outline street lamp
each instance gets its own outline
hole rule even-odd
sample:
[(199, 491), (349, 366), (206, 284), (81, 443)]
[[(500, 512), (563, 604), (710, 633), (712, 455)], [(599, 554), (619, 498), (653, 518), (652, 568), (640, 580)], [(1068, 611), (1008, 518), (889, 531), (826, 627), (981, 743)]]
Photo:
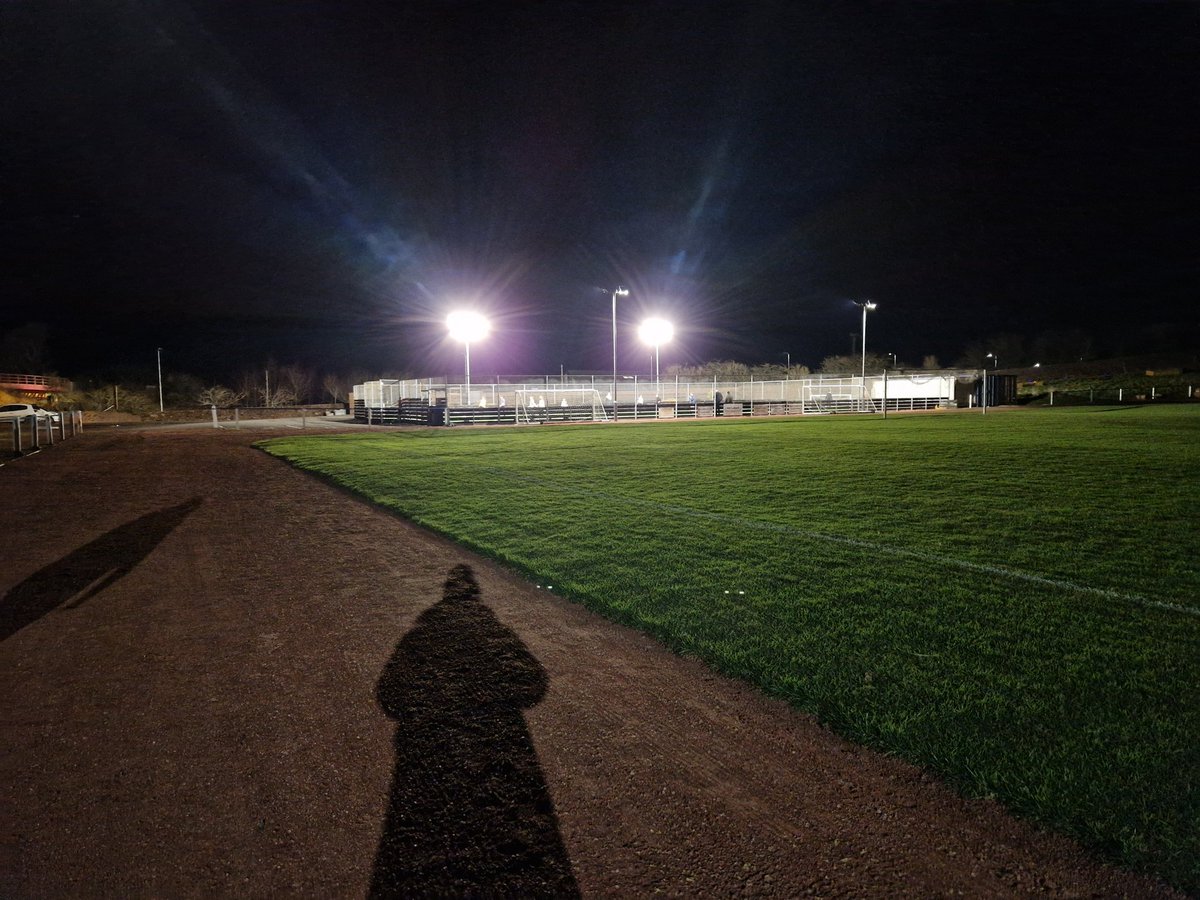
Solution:
[(157, 350), (157, 363), (158, 385), (159, 402), (160, 408), (160, 413), (164, 412), (161, 361), (161, 357), (162, 349), (160, 346)]
[(482, 314), (472, 311), (457, 311), (450, 314), (447, 318), (446, 323), (451, 337), (463, 342), (465, 351), (465, 406), (471, 406), (470, 389), (470, 344), (487, 336), (490, 330), (490, 323)]
[(785, 378), (790, 380), (790, 352), (785, 351), (783, 354), (786, 359), (786, 373)]
[(862, 357), (861, 376), (865, 383), (866, 332), (867, 316), (868, 311), (872, 311), (877, 308), (877, 304), (868, 300), (863, 301), (853, 301), (862, 308)]
[(994, 371), (998, 366), (998, 356), (993, 353), (988, 353), (985, 358), (993, 359), (993, 365)]
[(616, 304), (618, 296), (628, 296), (628, 289), (618, 286), (612, 291), (612, 346), (613, 368), (612, 388), (613, 418), (614, 424), (617, 420), (617, 336)]
[(654, 360), (656, 387), (656, 399), (661, 397), (661, 389), (659, 375), (659, 357), (660, 345), (670, 341), (673, 336), (673, 324), (661, 318), (651, 318), (644, 321), (639, 328), (639, 336), (643, 342), (654, 347)]
[(892, 362), (892, 368), (898, 368), (898, 358), (896, 353), (888, 353), (887, 355), (891, 358)]

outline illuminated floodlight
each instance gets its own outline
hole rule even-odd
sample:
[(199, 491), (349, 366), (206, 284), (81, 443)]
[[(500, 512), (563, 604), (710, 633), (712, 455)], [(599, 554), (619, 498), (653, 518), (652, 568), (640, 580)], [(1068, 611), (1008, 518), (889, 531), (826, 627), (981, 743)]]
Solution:
[(654, 346), (669, 342), (672, 338), (674, 329), (672, 323), (660, 318), (651, 318), (644, 321), (639, 328), (639, 337), (646, 344)]
[(470, 344), (486, 337), (490, 331), (490, 323), (482, 314), (472, 311), (456, 311), (449, 314), (446, 321), (447, 328), (452, 338), (463, 342), (465, 355), (465, 383), (464, 406), (471, 406), (470, 391)]
[(639, 328), (639, 336), (643, 343), (654, 347), (655, 355), (655, 366), (656, 398), (661, 398), (661, 389), (659, 375), (659, 356), (661, 344), (670, 342), (674, 333), (674, 326), (668, 321), (660, 318), (654, 317), (644, 321)]
[(487, 336), (490, 330), (490, 323), (482, 314), (472, 311), (457, 311), (451, 313), (447, 318), (446, 323), (451, 337), (465, 343), (475, 342)]

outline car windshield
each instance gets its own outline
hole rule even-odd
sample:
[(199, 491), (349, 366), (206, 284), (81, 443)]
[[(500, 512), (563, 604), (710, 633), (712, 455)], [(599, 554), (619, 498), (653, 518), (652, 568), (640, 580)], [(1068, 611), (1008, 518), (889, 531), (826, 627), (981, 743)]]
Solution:
[(10, 404), (6, 405), (0, 406), (0, 412), (17, 411), (22, 411), (29, 408), (27, 405), (21, 404)]

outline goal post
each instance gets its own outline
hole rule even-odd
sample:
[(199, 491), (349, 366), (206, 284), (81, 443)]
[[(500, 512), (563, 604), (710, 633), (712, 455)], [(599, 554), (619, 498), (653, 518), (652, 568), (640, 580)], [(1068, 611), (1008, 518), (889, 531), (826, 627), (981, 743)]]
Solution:
[(591, 387), (565, 387), (556, 385), (542, 388), (524, 388), (516, 390), (517, 421), (529, 424), (554, 421), (608, 421), (609, 417), (604, 400), (599, 391)]

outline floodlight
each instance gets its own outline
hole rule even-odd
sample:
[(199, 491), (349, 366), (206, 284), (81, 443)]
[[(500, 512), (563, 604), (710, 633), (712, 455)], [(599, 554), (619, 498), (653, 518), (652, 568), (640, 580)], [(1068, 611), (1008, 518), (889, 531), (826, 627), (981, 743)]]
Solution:
[(486, 337), (490, 330), (490, 322), (481, 314), (474, 311), (457, 311), (452, 313), (447, 317), (446, 324), (451, 337), (465, 343), (473, 342)]
[(450, 313), (446, 321), (447, 327), (452, 338), (463, 342), (465, 354), (465, 382), (464, 405), (470, 406), (470, 346), (471, 342), (483, 339), (490, 332), (490, 323), (482, 314), (472, 311), (458, 311)]
[(654, 351), (656, 391), (656, 398), (661, 398), (661, 388), (659, 376), (659, 359), (660, 345), (672, 340), (674, 328), (669, 321), (655, 317), (644, 321), (639, 328), (639, 335), (642, 341), (654, 347)]

